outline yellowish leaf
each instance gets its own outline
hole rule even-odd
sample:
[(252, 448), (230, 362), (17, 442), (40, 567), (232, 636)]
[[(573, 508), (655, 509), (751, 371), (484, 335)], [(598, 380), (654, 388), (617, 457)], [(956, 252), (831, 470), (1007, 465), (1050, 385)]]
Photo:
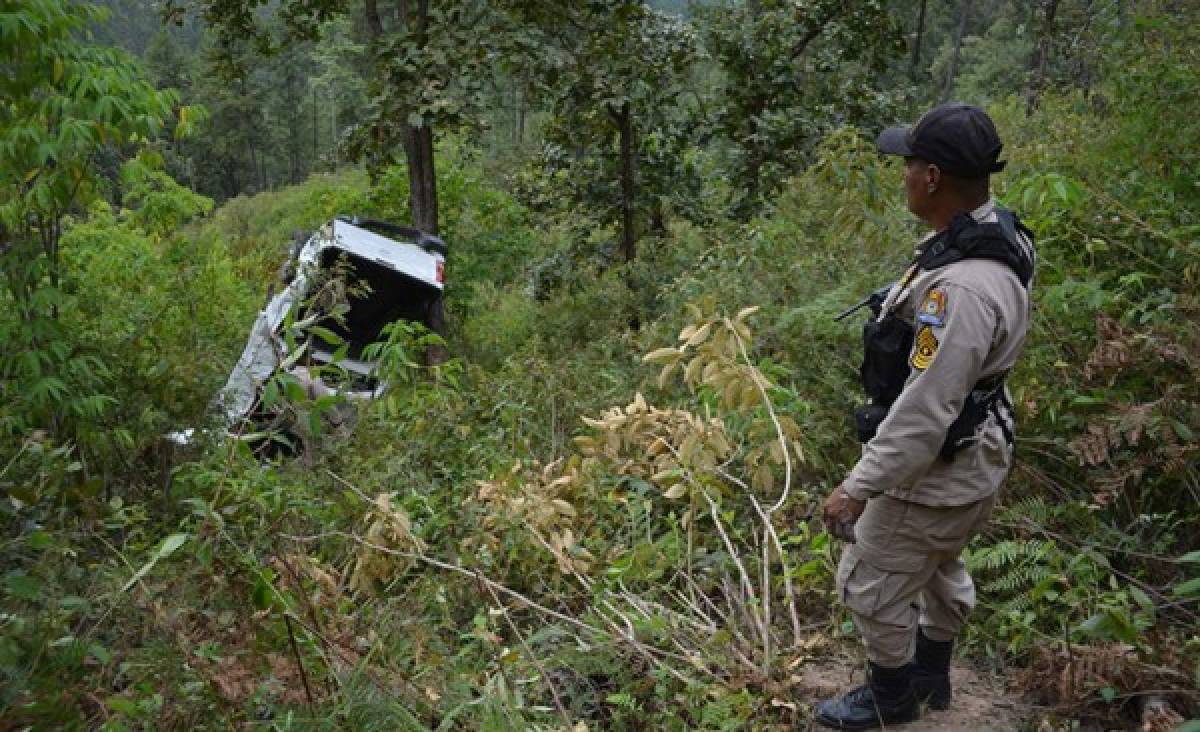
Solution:
[(759, 391), (754, 385), (746, 385), (743, 389), (740, 395), (739, 405), (741, 409), (748, 409), (757, 405), (760, 401), (761, 396)]
[(667, 347), (655, 350), (645, 355), (642, 359), (644, 363), (666, 363), (679, 357), (681, 353), (677, 348)]
[(667, 382), (678, 366), (678, 359), (667, 364), (660, 373), (657, 380), (658, 387), (665, 390)]
[(706, 323), (696, 330), (688, 339), (686, 343), (686, 346), (690, 347), (698, 345), (704, 342), (709, 336), (712, 330), (712, 322)]
[(735, 317), (735, 320), (742, 321), (762, 308), (759, 306), (750, 306), (739, 311)]
[(550, 502), (557, 510), (562, 515), (573, 518), (577, 516), (577, 513), (574, 507), (567, 501), (560, 499), (554, 499)]
[(762, 493), (766, 493), (770, 492), (774, 484), (774, 476), (773, 472), (767, 463), (761, 463), (752, 476), (752, 488), (757, 492)]
[(722, 406), (726, 409), (731, 409), (736, 407), (740, 383), (735, 379), (731, 379), (726, 383), (722, 393)]
[(680, 471), (674, 467), (654, 474), (651, 478), (651, 482), (665, 486), (678, 482), (681, 478)]
[(722, 429), (713, 432), (710, 440), (710, 444), (721, 457), (727, 456), (732, 448)]
[(595, 447), (595, 441), (593, 438), (586, 436), (578, 436), (573, 438), (573, 442), (577, 448), (583, 451), (589, 451)]
[(668, 499), (674, 500), (679, 498), (686, 494), (687, 490), (687, 487), (685, 483), (679, 483), (664, 492), (664, 497)]
[(695, 433), (691, 433), (684, 438), (679, 448), (680, 459), (686, 463), (691, 463), (699, 446), (699, 440)]

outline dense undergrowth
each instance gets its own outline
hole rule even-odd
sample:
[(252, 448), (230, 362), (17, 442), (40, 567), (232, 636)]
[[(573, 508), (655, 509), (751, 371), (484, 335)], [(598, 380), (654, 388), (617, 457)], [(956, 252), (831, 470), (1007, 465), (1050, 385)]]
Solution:
[[(862, 132), (845, 129), (825, 139), (814, 162), (754, 221), (674, 222), (629, 266), (602, 255), (614, 232), (581, 226), (577, 212), (535, 215), (485, 177), (461, 141), (443, 165), (444, 237), (450, 244), (450, 362), (427, 370), (402, 336), (384, 346), (396, 371), (388, 398), (362, 406), (352, 439), (327, 440), (301, 459), (264, 462), (232, 443), (169, 450), (158, 435), (203, 421), (208, 400), (222, 381), (293, 237), (343, 211), (403, 219), (407, 176), (395, 168), (373, 183), (354, 171), (226, 203), (220, 209), (159, 177), (133, 170), (123, 208), (100, 206), (71, 224), (64, 247), (73, 275), (61, 313), (89, 376), (0, 404), (5, 551), (0, 642), (0, 714), (6, 727), (357, 729), (737, 729), (791, 724), (808, 714), (788, 688), (795, 665), (837, 654), (849, 627), (830, 595), (837, 548), (810, 518), (818, 502), (852, 465), (856, 452), (846, 416), (856, 400), (857, 328), (831, 316), (897, 274), (918, 231), (902, 207), (897, 166), (875, 155)], [(1018, 693), (1032, 692), (1050, 729), (1086, 717), (1130, 725), (1144, 692), (1166, 697), (1183, 716), (1200, 716), (1200, 491), (1197, 266), (1200, 240), (1194, 31), (1148, 24), (1129, 38), (1120, 80), (1083, 95), (1048, 96), (1030, 117), (1016, 98), (991, 108), (1008, 143), (1009, 169), (996, 180), (998, 197), (1021, 213), (1039, 236), (1036, 327), (1012, 385), (1021, 423), (1018, 462), (990, 528), (968, 550), (981, 598), (961, 651), (968, 661), (1011, 669)], [(27, 419), (46, 403), (103, 395), (76, 415), (73, 442), (57, 442)]]

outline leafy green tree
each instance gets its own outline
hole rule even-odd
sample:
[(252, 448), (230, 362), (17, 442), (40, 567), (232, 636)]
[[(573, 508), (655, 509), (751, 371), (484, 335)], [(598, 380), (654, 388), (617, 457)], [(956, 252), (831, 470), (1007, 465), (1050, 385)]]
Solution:
[(321, 146), (319, 139), (321, 124), (318, 115), (329, 119), (327, 148), (335, 166), (338, 160), (338, 148), (342, 141), (342, 133), (357, 120), (358, 111), (366, 105), (368, 86), (361, 73), (366, 61), (366, 45), (355, 40), (349, 17), (341, 16), (328, 22), (322, 29), (320, 39), (313, 46), (312, 55), (315, 71), (309, 81), (314, 100), (314, 125), (313, 136), (314, 158)]
[(394, 24), (385, 26), (373, 1), (365, 2), (368, 29), (375, 51), (377, 73), (372, 74), (371, 99), (351, 150), (371, 157), (373, 163), (391, 163), (393, 149), (403, 148), (409, 172), (409, 206), (414, 226), (436, 234), (439, 224), (434, 138), (435, 130), (447, 131), (472, 125), (484, 105), (483, 80), (491, 72), (499, 18), (494, 14), (492, 4), (481, 0), (458, 0), (433, 4), (426, 0), (399, 0)]
[(707, 45), (726, 78), (718, 95), (717, 130), (732, 146), (732, 172), (736, 209), (746, 213), (777, 188), (784, 178), (798, 171), (808, 151), (827, 132), (836, 126), (876, 120), (896, 103), (898, 94), (882, 90), (875, 81), (905, 49), (900, 29), (882, 0), (801, 0), (753, 0), (745, 3), (726, 0), (705, 8), (699, 17)]
[(0, 340), (6, 344), (0, 359), (0, 419), (4, 433), (40, 426), (66, 438), (79, 422), (98, 418), (113, 400), (100, 394), (105, 366), (78, 349), (59, 321), (65, 271), (60, 243), (68, 217), (102, 194), (109, 182), (102, 173), (101, 161), (115, 153), (144, 145), (162, 131), (177, 99), (172, 93), (158, 91), (143, 78), (136, 62), (124, 51), (90, 45), (80, 40), (88, 26), (104, 17), (96, 6), (52, 0), (3, 0), (0, 4), (0, 118), (0, 272), (6, 291), (4, 310), (10, 315), (0, 320)]
[(555, 169), (570, 168), (585, 175), (575, 193), (584, 202), (615, 214), (612, 218), (621, 230), (621, 254), (626, 261), (634, 260), (639, 233), (639, 210), (658, 210), (661, 195), (676, 179), (670, 175), (645, 176), (642, 169), (650, 164), (661, 173), (665, 169), (678, 170), (682, 153), (683, 125), (672, 125), (679, 95), (698, 56), (698, 42), (692, 29), (678, 18), (655, 11), (639, 0), (604, 0), (583, 5), (558, 0), (512, 3), (514, 15), (538, 31), (537, 42), (543, 50), (539, 83), (552, 108), (553, 119), (546, 128), (547, 156)]
[[(243, 57), (248, 43), (261, 54), (272, 55), (299, 39), (316, 40), (329, 20), (352, 13), (360, 20), (366, 36), (370, 58), (368, 102), (357, 113), (358, 124), (346, 147), (353, 156), (366, 159), (374, 171), (393, 161), (394, 150), (403, 149), (409, 174), (409, 205), (413, 226), (435, 233), (439, 227), (435, 157), (435, 130), (446, 131), (472, 124), (482, 106), (483, 79), (492, 72), (495, 46), (501, 36), (492, 4), (479, 0), (456, 0), (431, 4), (428, 0), (398, 0), (393, 8), (381, 8), (378, 0), (363, 0), (362, 4), (341, 0), (284, 0), (277, 9), (280, 30), (260, 20), (257, 0), (195, 0), (194, 4), (216, 33), (221, 56), (228, 68), (244, 74), (246, 65)], [(168, 15), (182, 12), (189, 0), (169, 2)]]
[[(1025, 85), (1029, 58), (1033, 51), (1032, 36), (1025, 21), (1025, 11), (1014, 4), (1008, 4), (992, 16), (985, 30), (979, 35), (969, 35), (963, 39), (954, 80), (955, 97), (977, 103), (1005, 97), (1019, 90)], [(933, 59), (931, 78), (943, 83), (947, 77), (954, 51), (949, 41)]]

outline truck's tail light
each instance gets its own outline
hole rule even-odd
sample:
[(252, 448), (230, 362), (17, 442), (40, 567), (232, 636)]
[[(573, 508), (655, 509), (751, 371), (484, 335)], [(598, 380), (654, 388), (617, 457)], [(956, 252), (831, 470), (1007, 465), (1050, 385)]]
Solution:
[(438, 260), (436, 267), (436, 281), (440, 284), (445, 284), (445, 264), (444, 260)]

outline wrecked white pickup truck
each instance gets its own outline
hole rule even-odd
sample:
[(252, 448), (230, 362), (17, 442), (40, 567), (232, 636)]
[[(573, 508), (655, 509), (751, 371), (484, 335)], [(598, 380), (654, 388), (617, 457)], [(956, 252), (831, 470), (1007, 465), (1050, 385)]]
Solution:
[[(363, 349), (381, 338), (386, 325), (401, 320), (420, 322), (432, 330), (440, 331), (447, 247), (441, 239), (411, 228), (374, 220), (340, 216), (306, 239), (299, 239), (284, 269), (284, 289), (273, 296), (258, 314), (243, 351), (216, 400), (217, 414), (227, 430), (252, 417), (261, 404), (264, 385), (282, 368), (296, 377), (312, 398), (335, 394), (353, 399), (378, 397), (383, 389), (372, 362), (364, 360)], [(344, 282), (344, 305), (338, 318), (310, 315), (306, 312), (317, 287), (335, 277)], [(283, 331), (290, 313), (296, 321), (317, 323), (334, 338), (302, 336), (300, 340), (286, 338)], [(316, 368), (336, 361), (344, 378), (333, 386), (312, 375)]]

